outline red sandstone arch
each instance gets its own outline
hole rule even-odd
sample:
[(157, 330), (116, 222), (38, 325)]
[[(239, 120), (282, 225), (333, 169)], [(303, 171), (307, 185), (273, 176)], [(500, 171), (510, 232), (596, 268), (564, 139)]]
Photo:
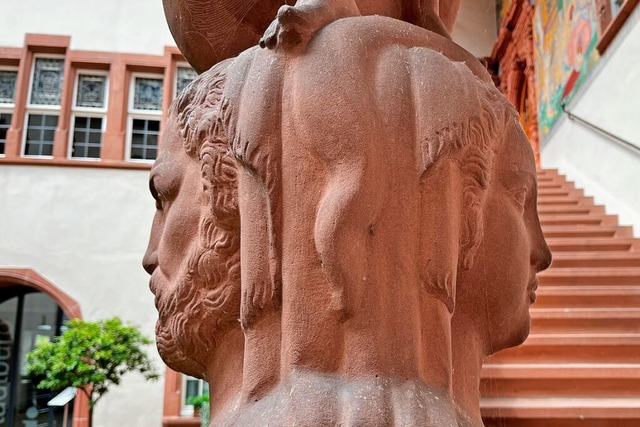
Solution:
[[(80, 306), (76, 300), (61, 290), (51, 282), (31, 268), (0, 268), (0, 289), (7, 286), (11, 286), (20, 285), (35, 289), (51, 297), (61, 308), (69, 318), (82, 318)], [(84, 427), (88, 425), (88, 402), (86, 396), (81, 393), (77, 395), (74, 407), (73, 422), (73, 427)]]
[(34, 270), (29, 268), (0, 268), (0, 288), (11, 285), (23, 285), (35, 289), (48, 295), (58, 304), (69, 318), (82, 318), (80, 307), (76, 301)]

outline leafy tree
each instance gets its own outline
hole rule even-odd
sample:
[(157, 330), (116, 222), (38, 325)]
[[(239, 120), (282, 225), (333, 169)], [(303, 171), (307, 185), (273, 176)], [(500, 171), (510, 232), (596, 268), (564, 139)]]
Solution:
[(98, 401), (106, 394), (110, 387), (118, 385), (123, 374), (134, 371), (140, 372), (147, 380), (157, 379), (158, 375), (153, 367), (147, 354), (142, 347), (151, 344), (151, 340), (143, 336), (136, 327), (125, 325), (118, 317), (92, 322), (75, 319), (67, 322), (68, 329), (52, 342), (39, 344), (27, 356), (27, 372), (39, 380), (37, 387), (41, 389), (62, 390), (68, 387), (76, 387), (86, 395), (89, 401), (89, 427), (92, 427), (93, 411)]

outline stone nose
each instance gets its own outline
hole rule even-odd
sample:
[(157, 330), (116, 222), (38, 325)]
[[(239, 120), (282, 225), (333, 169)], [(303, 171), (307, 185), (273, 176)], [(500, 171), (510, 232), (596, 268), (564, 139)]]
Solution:
[(154, 271), (158, 265), (158, 259), (157, 252), (149, 246), (144, 256), (142, 261), (142, 265), (144, 269), (147, 273), (151, 275)]
[(543, 271), (550, 267), (552, 260), (552, 254), (540, 230), (540, 239), (539, 244), (534, 247), (531, 253), (531, 263), (537, 272)]

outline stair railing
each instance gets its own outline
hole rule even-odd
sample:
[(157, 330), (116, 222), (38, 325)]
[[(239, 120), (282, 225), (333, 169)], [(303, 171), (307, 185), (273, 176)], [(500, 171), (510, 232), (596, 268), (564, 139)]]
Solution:
[(563, 103), (562, 108), (567, 115), (570, 120), (575, 121), (599, 133), (620, 145), (633, 152), (637, 155), (640, 155), (640, 145), (628, 141), (610, 132), (591, 122), (584, 119), (570, 111), (566, 109), (565, 105)]

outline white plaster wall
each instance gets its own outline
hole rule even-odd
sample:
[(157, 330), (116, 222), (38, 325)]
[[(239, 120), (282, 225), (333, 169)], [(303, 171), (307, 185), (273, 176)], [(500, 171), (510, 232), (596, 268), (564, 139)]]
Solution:
[(486, 57), (490, 55), (497, 36), (496, 3), (495, 0), (461, 0), (461, 5), (460, 10), (452, 35), (454, 41), (459, 44), (477, 57)]
[[(145, 335), (153, 338), (156, 313), (152, 296), (148, 288), (148, 274), (140, 267), (154, 211), (154, 203), (148, 192), (148, 172), (105, 169), (1, 165), (0, 173), (0, 266), (31, 267), (79, 302), (84, 318), (89, 320), (117, 316), (140, 326)], [(163, 397), (163, 381), (145, 382), (141, 376), (132, 374), (126, 377), (122, 384), (111, 391), (98, 404), (95, 416), (95, 427), (145, 427), (161, 425)], [(160, 374), (165, 372), (154, 346), (148, 346)]]
[[(604, 204), (608, 213), (618, 214), (621, 224), (634, 226), (634, 234), (640, 237), (640, 154), (627, 149), (604, 136), (565, 116), (556, 125), (544, 142), (541, 154), (542, 166), (557, 168), (584, 189), (586, 194), (594, 196), (596, 203)], [(580, 90), (567, 109), (590, 122), (640, 147), (640, 7), (636, 9)]]
[(0, 15), (0, 46), (23, 46), (25, 33), (71, 35), (71, 49), (134, 53), (162, 54), (165, 45), (175, 45), (166, 24), (161, 0), (3, 0)]

